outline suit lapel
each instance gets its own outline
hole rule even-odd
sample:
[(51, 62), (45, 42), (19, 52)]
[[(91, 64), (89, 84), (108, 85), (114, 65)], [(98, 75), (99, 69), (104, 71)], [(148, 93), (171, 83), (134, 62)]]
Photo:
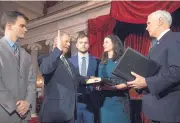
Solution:
[(2, 41), (3, 45), (7, 48), (4, 48), (8, 50), (7, 51), (10, 55), (10, 59), (14, 60), (13, 61), (13, 64), (14, 62), (17, 68), (19, 72), (20, 70), (20, 69), (17, 62), (16, 57), (15, 57), (13, 52), (11, 48), (5, 38), (2, 38)]
[(20, 72), (22, 72), (23, 68), (23, 66), (25, 54), (24, 50), (20, 47), (19, 50), (20, 48)]
[(91, 75), (91, 71), (93, 68), (93, 61), (94, 63), (93, 59), (94, 60), (92, 56), (90, 54), (89, 57), (89, 62), (87, 70), (88, 70), (87, 73), (87, 75)]
[(172, 31), (171, 30), (169, 31), (163, 35), (161, 39), (159, 40), (159, 44), (161, 44), (164, 40), (165, 42), (166, 37), (167, 37), (172, 34)]
[(76, 68), (79, 73), (80, 73), (79, 68), (79, 66), (78, 55), (74, 57), (74, 62), (76, 63), (74, 63)]
[(73, 67), (73, 64), (67, 60), (67, 61), (72, 72), (72, 75), (74, 78), (75, 74)]
[(156, 51), (157, 53), (161, 44), (162, 46), (162, 44), (165, 40), (166, 39), (168, 38), (165, 38), (172, 34), (172, 31), (171, 30), (169, 31), (163, 35), (159, 41), (159, 45), (158, 43), (157, 46), (153, 47), (148, 54), (148, 57), (152, 56), (150, 55), (152, 54), (156, 54)]
[(70, 76), (75, 76), (74, 75), (74, 71), (72, 71), (72, 68), (68, 60), (66, 58), (66, 62), (67, 61), (72, 72), (72, 75), (70, 73), (68, 70), (68, 68), (66, 68), (66, 67), (61, 59), (59, 61), (61, 66), (65, 69)]

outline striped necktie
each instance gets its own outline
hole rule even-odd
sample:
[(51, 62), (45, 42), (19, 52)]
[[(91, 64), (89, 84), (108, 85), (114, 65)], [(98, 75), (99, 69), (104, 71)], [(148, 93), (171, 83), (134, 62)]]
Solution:
[(18, 44), (15, 43), (13, 47), (14, 47), (14, 54), (16, 58), (16, 59), (19, 67), (20, 65), (20, 52)]
[(62, 56), (61, 59), (68, 70), (68, 71), (72, 76), (72, 72), (70, 67), (64, 56)]

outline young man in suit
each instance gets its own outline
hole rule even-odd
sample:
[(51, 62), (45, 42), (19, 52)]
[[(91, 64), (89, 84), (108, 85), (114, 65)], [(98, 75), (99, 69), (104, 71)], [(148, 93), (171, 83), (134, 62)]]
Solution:
[(70, 47), (70, 39), (69, 35), (65, 33), (61, 33), (61, 35), (59, 31), (57, 39), (54, 43), (53, 49), (51, 53), (48, 55), (41, 56), (38, 58), (38, 62), (40, 67), (40, 70), (43, 75), (45, 84), (44, 93), (44, 100), (41, 108), (40, 117), (40, 121), (43, 123), (56, 123), (74, 123), (74, 115), (76, 115), (76, 105), (77, 87), (79, 83), (85, 84), (85, 79), (79, 75), (75, 68), (74, 67), (65, 57), (65, 55), (68, 51)]
[[(76, 46), (78, 50), (78, 54), (75, 56), (73, 56), (69, 59), (70, 61), (75, 67), (81, 76), (88, 77), (93, 76), (97, 76), (97, 73), (99, 61), (98, 59), (92, 56), (88, 53), (89, 45), (89, 43), (87, 35), (84, 33), (80, 33), (82, 34), (79, 34), (76, 44)], [(93, 98), (95, 99), (96, 98), (91, 96), (91, 89), (94, 87), (90, 86), (81, 86), (79, 87), (78, 88), (78, 93), (79, 93), (78, 97), (77, 114), (77, 118), (76, 123), (82, 123), (80, 122), (89, 123), (94, 123), (94, 115), (92, 112), (96, 113), (95, 112), (95, 108), (93, 104)], [(91, 111), (87, 110), (90, 109)]]
[(157, 40), (157, 44), (153, 47), (148, 56), (148, 57), (156, 62), (161, 65), (160, 69), (157, 73), (156, 75), (149, 77), (145, 78), (137, 74), (132, 72), (132, 73), (136, 78), (134, 81), (128, 82), (128, 86), (143, 90), (144, 95), (142, 99), (142, 103), (143, 111), (147, 117), (148, 118), (150, 119), (152, 123), (180, 123), (180, 97), (179, 99), (180, 91), (180, 34), (171, 31), (170, 28), (172, 22), (172, 18), (169, 12), (163, 10), (159, 10), (154, 12), (148, 16), (147, 24), (147, 28), (146, 29), (151, 37), (155, 37)]
[(0, 122), (3, 123), (25, 123), (29, 119), (30, 115), (29, 111), (33, 100), (35, 97), (35, 77), (31, 63), (31, 58), (29, 54), (22, 48), (17, 44), (17, 40), (24, 37), (25, 32), (27, 31), (26, 26), (28, 19), (25, 15), (17, 11), (8, 11), (3, 14), (1, 20), (1, 24), (4, 31), (5, 36), (4, 37), (0, 39)]

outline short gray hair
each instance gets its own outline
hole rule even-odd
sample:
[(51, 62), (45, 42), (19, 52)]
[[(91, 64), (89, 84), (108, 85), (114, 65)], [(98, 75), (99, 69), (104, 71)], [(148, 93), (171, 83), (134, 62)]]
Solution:
[[(70, 34), (66, 32), (62, 31), (60, 31), (60, 36), (67, 35), (70, 37)], [(56, 34), (53, 38), (53, 42), (58, 36), (58, 34)]]
[(168, 11), (164, 10), (158, 10), (150, 14), (151, 15), (158, 17), (162, 17), (169, 25), (169, 28), (171, 26), (172, 22), (172, 17), (170, 13)]

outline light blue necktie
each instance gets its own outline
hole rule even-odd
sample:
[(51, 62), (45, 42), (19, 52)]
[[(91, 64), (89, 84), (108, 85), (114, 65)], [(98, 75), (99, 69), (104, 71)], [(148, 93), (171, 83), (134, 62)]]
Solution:
[(86, 57), (82, 57), (81, 72), (82, 77), (83, 76), (87, 76), (86, 71)]
[(153, 40), (152, 44), (152, 48), (153, 48), (158, 44), (158, 40), (156, 39), (154, 40)]

